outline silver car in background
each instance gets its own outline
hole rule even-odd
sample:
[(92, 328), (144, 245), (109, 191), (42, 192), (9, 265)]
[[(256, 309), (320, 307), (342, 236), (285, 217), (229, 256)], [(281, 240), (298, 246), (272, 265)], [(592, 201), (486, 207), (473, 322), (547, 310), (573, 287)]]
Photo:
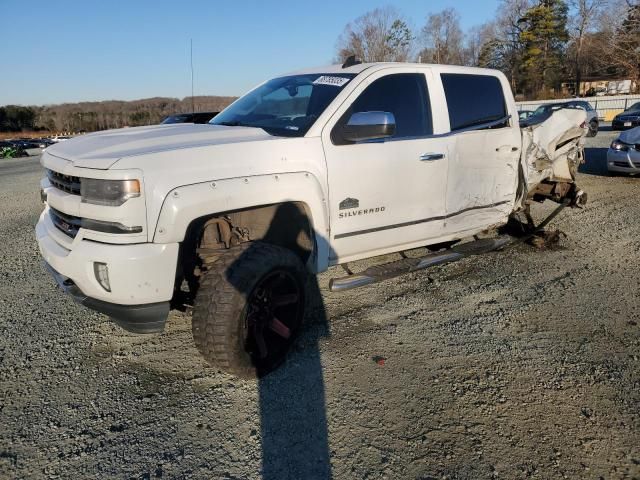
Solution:
[(613, 141), (607, 153), (607, 163), (608, 171), (612, 173), (640, 173), (640, 126), (629, 130), (625, 131), (620, 134), (617, 139)]
[(540, 105), (533, 113), (526, 115), (520, 115), (520, 127), (526, 127), (543, 122), (548, 119), (552, 112), (562, 109), (568, 108), (581, 109), (585, 111), (587, 116), (585, 126), (589, 129), (586, 136), (593, 137), (597, 135), (599, 127), (599, 120), (597, 112), (589, 102), (582, 100), (570, 100), (570, 101), (551, 103)]

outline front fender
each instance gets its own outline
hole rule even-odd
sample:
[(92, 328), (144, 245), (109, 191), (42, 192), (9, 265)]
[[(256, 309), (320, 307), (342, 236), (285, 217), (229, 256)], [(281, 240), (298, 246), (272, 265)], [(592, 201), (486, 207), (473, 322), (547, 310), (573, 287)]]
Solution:
[(326, 197), (320, 183), (310, 172), (295, 172), (234, 178), (177, 187), (168, 193), (163, 203), (152, 240), (155, 243), (167, 243), (182, 242), (188, 227), (193, 220), (209, 215), (247, 208), (294, 201), (304, 203), (312, 216), (311, 221), (314, 229), (316, 246), (316, 259), (315, 270), (318, 272), (327, 269), (329, 256), (329, 221)]

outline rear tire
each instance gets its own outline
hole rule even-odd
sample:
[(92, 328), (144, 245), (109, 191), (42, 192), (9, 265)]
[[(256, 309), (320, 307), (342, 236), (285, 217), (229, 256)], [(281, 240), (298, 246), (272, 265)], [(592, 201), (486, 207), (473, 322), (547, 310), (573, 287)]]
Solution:
[(589, 130), (586, 136), (589, 137), (594, 137), (597, 135), (598, 131), (598, 123), (594, 121), (591, 121), (589, 125)]
[(211, 265), (207, 265), (196, 296), (192, 324), (193, 337), (198, 350), (209, 363), (228, 373), (245, 378), (262, 377), (277, 368), (284, 360), (301, 326), (304, 314), (305, 296), (305, 287), (308, 274), (300, 258), (288, 249), (266, 243), (254, 242), (231, 248)]

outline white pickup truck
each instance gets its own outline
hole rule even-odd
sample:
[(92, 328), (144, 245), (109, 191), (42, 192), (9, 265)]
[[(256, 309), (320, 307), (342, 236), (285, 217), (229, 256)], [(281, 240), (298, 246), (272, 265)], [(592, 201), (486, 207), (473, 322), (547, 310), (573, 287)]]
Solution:
[[(346, 276), (332, 280), (330, 290), (339, 291), (504, 246), (504, 237), (477, 239), (479, 233), (491, 231), (528, 209), (530, 202), (550, 199), (563, 205), (579, 206), (587, 199), (574, 183), (586, 128), (584, 110), (562, 110), (540, 125), (520, 130), (517, 109), (507, 80), (499, 71), (452, 66), (390, 63), (369, 64), (349, 63), (305, 70), (269, 80), (236, 101), (207, 124), (172, 124), (97, 132), (62, 142), (45, 149), (41, 161), (46, 173), (40, 185), (45, 208), (36, 227), (37, 240), (46, 265), (61, 287), (79, 303), (105, 314), (131, 332), (162, 332), (171, 307), (193, 301), (193, 340), (205, 358), (219, 368), (243, 376), (263, 375), (280, 364), (300, 327), (304, 312), (306, 287), (309, 277), (334, 265), (345, 265)], [(346, 266), (347, 262), (398, 252), (400, 260), (355, 274)], [(403, 252), (425, 246), (433, 253), (417, 257)]]

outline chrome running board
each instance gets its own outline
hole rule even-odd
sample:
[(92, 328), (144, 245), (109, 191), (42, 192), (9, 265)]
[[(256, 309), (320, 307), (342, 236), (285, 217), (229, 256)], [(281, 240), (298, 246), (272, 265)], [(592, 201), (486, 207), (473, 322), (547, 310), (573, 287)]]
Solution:
[(507, 235), (489, 239), (481, 239), (458, 245), (452, 248), (417, 258), (403, 258), (395, 262), (369, 267), (364, 272), (348, 275), (344, 277), (330, 279), (329, 288), (331, 292), (339, 292), (368, 285), (405, 274), (428, 268), (434, 266), (454, 262), (471, 255), (478, 255), (502, 248), (512, 242), (512, 238)]

